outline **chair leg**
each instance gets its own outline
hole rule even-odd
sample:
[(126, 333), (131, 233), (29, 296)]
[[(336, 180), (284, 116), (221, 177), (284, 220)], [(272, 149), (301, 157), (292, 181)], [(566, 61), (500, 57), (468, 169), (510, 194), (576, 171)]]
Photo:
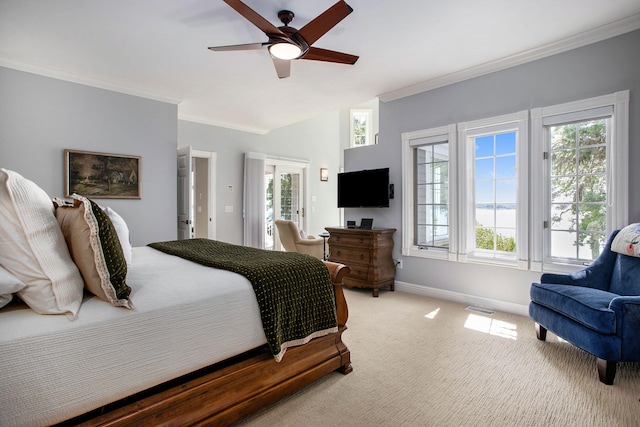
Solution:
[(597, 367), (599, 379), (601, 382), (607, 385), (611, 385), (613, 384), (616, 372), (616, 362), (608, 361), (598, 358), (597, 361)]
[(538, 340), (545, 341), (546, 339), (547, 329), (540, 325), (539, 323), (535, 322), (535, 324), (536, 336)]

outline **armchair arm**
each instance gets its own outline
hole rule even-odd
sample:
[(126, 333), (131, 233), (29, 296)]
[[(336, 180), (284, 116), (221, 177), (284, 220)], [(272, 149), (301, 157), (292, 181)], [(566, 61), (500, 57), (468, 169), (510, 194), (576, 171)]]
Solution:
[(637, 310), (640, 320), (640, 296), (618, 296), (611, 300), (608, 308), (618, 313), (630, 313)]
[(301, 239), (296, 241), (296, 245), (313, 246), (319, 245), (323, 245), (324, 243), (323, 239), (321, 238), (317, 238), (311, 239), (313, 238), (308, 238), (306, 239)]
[(620, 296), (613, 299), (608, 307), (616, 313), (616, 335), (620, 336), (621, 350), (621, 361), (640, 361), (640, 340), (638, 340), (638, 332), (640, 329), (640, 296)]

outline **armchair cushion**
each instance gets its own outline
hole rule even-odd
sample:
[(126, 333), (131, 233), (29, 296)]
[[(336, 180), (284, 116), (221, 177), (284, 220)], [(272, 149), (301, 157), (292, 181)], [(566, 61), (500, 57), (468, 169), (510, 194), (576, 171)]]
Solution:
[(575, 321), (602, 334), (616, 334), (616, 313), (610, 308), (610, 304), (618, 295), (602, 290), (585, 287), (559, 284), (533, 283), (530, 290), (531, 300), (536, 303), (558, 312)]

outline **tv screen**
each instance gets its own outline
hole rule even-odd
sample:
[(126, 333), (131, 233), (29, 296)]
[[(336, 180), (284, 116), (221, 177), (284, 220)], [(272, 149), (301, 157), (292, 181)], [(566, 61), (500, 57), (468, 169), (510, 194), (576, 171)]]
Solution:
[(338, 192), (338, 208), (344, 208), (371, 207), (389, 207), (389, 168), (382, 168), (380, 169), (339, 173), (337, 178)]

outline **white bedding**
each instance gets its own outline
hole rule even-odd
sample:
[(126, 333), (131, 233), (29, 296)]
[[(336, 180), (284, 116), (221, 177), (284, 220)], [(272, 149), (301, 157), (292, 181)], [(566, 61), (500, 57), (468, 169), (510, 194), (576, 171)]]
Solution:
[(48, 425), (68, 419), (116, 400), (262, 345), (266, 342), (254, 292), (248, 280), (237, 274), (207, 267), (145, 247), (133, 248), (133, 261), (127, 274), (134, 310), (115, 307), (95, 297), (86, 297), (74, 322), (61, 315), (39, 315), (24, 305), (11, 305), (0, 310), (0, 426)]

